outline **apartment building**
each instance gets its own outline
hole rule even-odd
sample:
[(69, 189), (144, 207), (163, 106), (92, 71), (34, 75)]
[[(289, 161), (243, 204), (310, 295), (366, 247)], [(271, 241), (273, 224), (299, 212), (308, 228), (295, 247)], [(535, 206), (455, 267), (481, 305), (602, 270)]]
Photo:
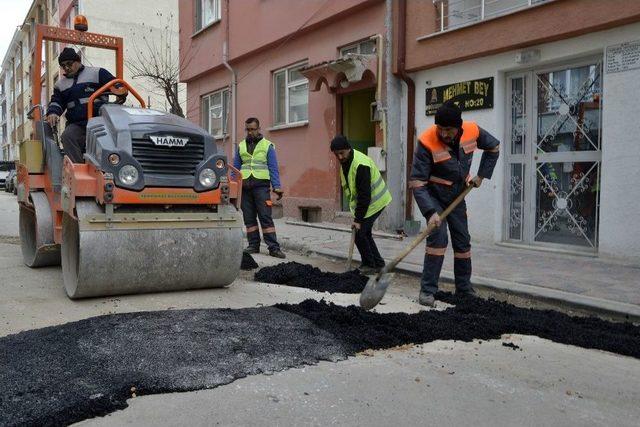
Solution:
[(636, 141), (640, 126), (637, 116), (640, 102), (640, 3), (621, 0), (437, 0), (407, 2), (406, 68), (415, 84), (415, 121), (419, 132), (433, 124), (433, 111), (444, 101), (454, 99), (465, 111), (462, 118), (475, 121), (501, 140), (501, 158), (493, 178), (468, 197), (471, 234), (477, 241), (573, 252), (640, 261), (640, 229), (632, 219), (638, 216), (640, 147)]

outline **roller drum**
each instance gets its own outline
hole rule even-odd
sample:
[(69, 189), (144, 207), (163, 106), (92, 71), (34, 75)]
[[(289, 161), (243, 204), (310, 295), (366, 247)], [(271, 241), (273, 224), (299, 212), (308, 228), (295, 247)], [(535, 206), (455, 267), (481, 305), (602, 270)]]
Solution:
[[(242, 232), (239, 214), (235, 212), (239, 220), (227, 227), (211, 227), (185, 228), (159, 224), (158, 228), (86, 230), (79, 225), (79, 221), (66, 214), (63, 220), (62, 265), (65, 290), (71, 299), (88, 297), (221, 287), (231, 284), (239, 274), (242, 255)], [(81, 201), (76, 203), (77, 216), (82, 224), (82, 219), (103, 211), (93, 201)]]
[(60, 265), (61, 260), (60, 251), (60, 245), (54, 243), (54, 225), (49, 202), (45, 192), (32, 192), (30, 195), (31, 207), (21, 202), (19, 208), (19, 228), (22, 254), (24, 263), (30, 267), (39, 267)]

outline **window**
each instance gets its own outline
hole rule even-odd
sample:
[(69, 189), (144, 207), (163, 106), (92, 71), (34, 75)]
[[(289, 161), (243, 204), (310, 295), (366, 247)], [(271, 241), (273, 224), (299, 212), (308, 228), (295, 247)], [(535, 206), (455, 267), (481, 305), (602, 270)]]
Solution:
[(221, 13), (220, 0), (195, 0), (196, 20), (196, 32), (204, 28), (212, 23), (221, 19)]
[(548, 2), (553, 0), (432, 0), (438, 9), (437, 26), (439, 31), (457, 28), (480, 21), (493, 18), (543, 3)]
[(340, 56), (344, 56), (350, 53), (359, 54), (376, 54), (376, 44), (375, 40), (365, 40), (358, 43), (352, 45), (346, 46), (340, 49)]
[(303, 122), (308, 120), (308, 80), (300, 73), (300, 69), (307, 65), (306, 64), (298, 64), (289, 68), (277, 71), (273, 74), (274, 88), (274, 125), (280, 125)]
[(220, 138), (224, 136), (227, 132), (227, 120), (228, 116), (230, 95), (229, 90), (224, 89), (202, 97), (201, 107), (202, 119), (202, 127), (215, 137)]

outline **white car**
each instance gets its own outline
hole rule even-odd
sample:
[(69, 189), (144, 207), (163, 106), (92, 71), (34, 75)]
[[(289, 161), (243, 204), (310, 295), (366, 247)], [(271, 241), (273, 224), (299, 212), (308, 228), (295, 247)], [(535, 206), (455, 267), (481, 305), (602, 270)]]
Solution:
[(5, 189), (6, 180), (11, 170), (15, 169), (15, 163), (11, 161), (0, 161), (0, 188)]

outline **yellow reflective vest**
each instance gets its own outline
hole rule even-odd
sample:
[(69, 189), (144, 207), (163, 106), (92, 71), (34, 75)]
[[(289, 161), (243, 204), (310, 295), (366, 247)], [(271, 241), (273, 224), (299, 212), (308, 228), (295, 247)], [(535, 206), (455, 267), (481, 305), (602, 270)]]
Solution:
[(354, 214), (357, 203), (357, 195), (355, 191), (355, 184), (356, 174), (358, 166), (363, 165), (370, 168), (371, 188), (371, 200), (365, 216), (366, 219), (383, 209), (392, 201), (392, 197), (385, 183), (379, 170), (372, 159), (366, 155), (354, 149), (353, 152), (353, 158), (346, 180), (341, 167), (340, 170), (341, 184), (344, 192), (349, 202), (350, 211)]
[(246, 140), (242, 140), (239, 144), (239, 153), (242, 161), (241, 170), (243, 179), (247, 179), (252, 176), (257, 179), (268, 180), (270, 179), (270, 175), (267, 162), (267, 154), (270, 147), (274, 144), (268, 140), (264, 138), (257, 143), (252, 155), (247, 150), (247, 145)]

